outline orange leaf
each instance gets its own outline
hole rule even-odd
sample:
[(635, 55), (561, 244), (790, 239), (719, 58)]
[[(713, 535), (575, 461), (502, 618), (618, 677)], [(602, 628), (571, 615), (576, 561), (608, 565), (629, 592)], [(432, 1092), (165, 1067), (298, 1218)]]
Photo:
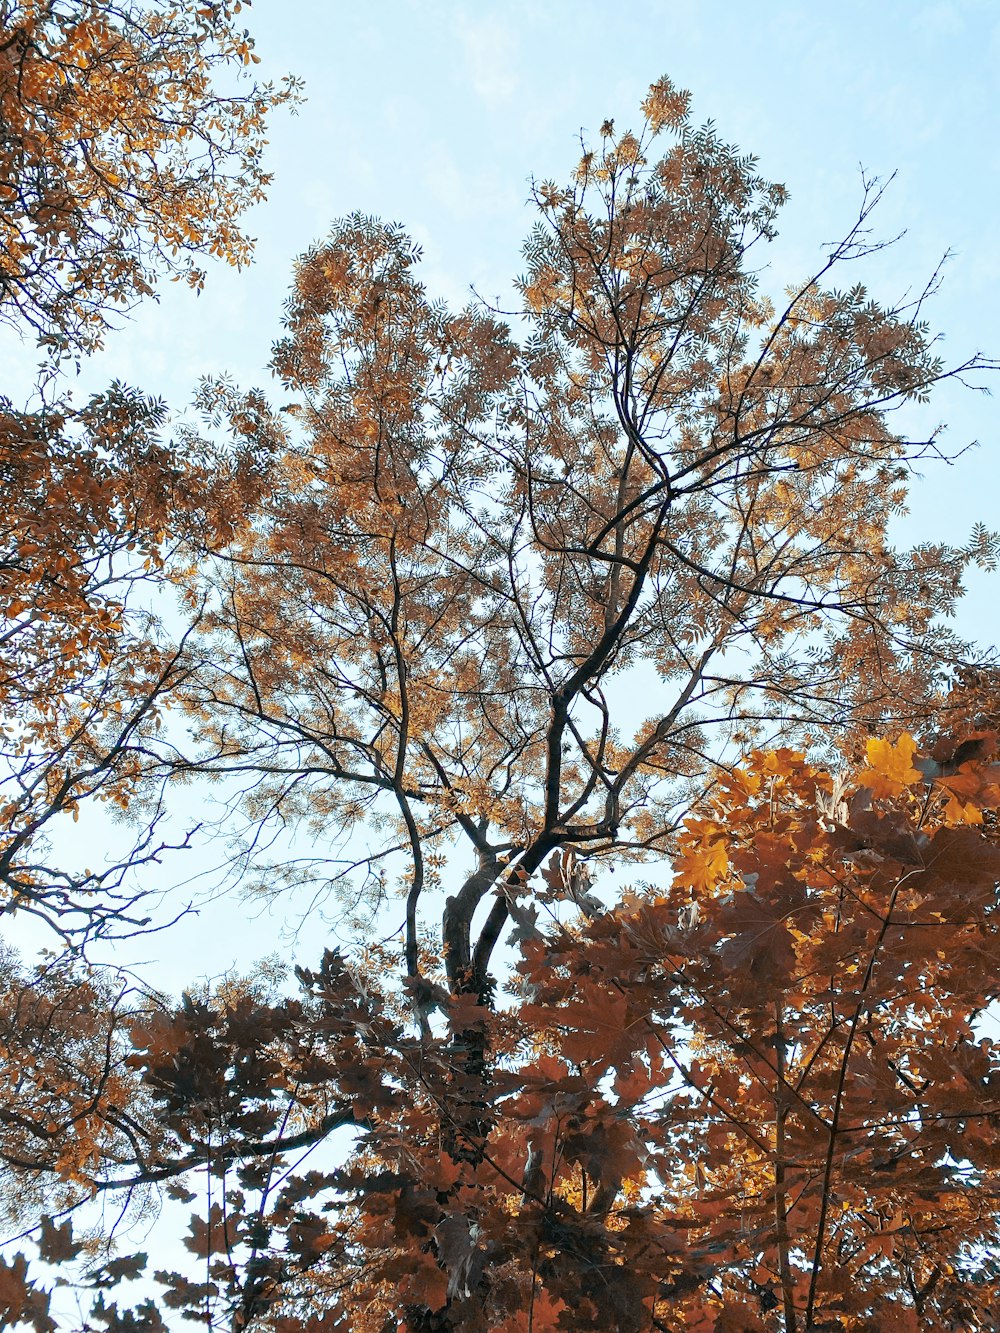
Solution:
[(859, 782), (870, 788), (876, 798), (899, 795), (908, 787), (923, 779), (923, 775), (912, 762), (917, 747), (912, 737), (904, 733), (895, 744), (889, 741), (873, 738), (867, 742), (868, 767), (859, 773)]

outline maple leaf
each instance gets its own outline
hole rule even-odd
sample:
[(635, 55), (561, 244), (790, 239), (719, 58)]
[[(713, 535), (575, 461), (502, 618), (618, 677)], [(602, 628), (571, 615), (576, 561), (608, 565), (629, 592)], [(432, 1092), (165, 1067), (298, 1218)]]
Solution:
[(189, 1223), (189, 1235), (184, 1238), (184, 1244), (194, 1255), (205, 1258), (216, 1253), (225, 1253), (236, 1240), (236, 1229), (224, 1213), (220, 1204), (213, 1202), (208, 1217), (204, 1219), (196, 1215), (192, 1216)]
[(56, 1263), (74, 1258), (80, 1250), (81, 1246), (73, 1241), (71, 1220), (67, 1220), (60, 1228), (52, 1219), (45, 1217), (40, 1222), (38, 1244), (40, 1258), (48, 1263)]
[(683, 883), (696, 892), (710, 892), (726, 876), (729, 866), (729, 853), (723, 829), (710, 822), (703, 821), (689, 822), (680, 852), (674, 863), (676, 881)]
[(309, 1266), (335, 1242), (323, 1219), (313, 1215), (300, 1213), (286, 1229), (289, 1250), (296, 1256), (303, 1267)]
[(57, 1326), (49, 1311), (49, 1296), (28, 1279), (28, 1264), (23, 1254), (16, 1254), (9, 1263), (0, 1256), (0, 1316), (6, 1324), (26, 1323), (31, 1325), (37, 1333), (56, 1333)]
[(871, 788), (875, 797), (898, 796), (908, 787), (923, 780), (923, 773), (912, 763), (917, 747), (913, 738), (904, 734), (895, 742), (873, 738), (867, 741), (868, 766), (859, 773), (859, 782)]
[(793, 973), (796, 959), (793, 936), (786, 919), (788, 915), (785, 905), (763, 901), (755, 892), (736, 892), (718, 917), (721, 929), (733, 935), (720, 946), (719, 955), (728, 969), (735, 971), (745, 968), (756, 985), (770, 989), (778, 978)]
[[(146, 1267), (148, 1257), (144, 1252), (119, 1256), (87, 1271), (86, 1276), (88, 1285), (96, 1288), (113, 1287), (123, 1280), (130, 1281), (139, 1277)], [(196, 1196), (192, 1195), (185, 1201), (189, 1202)]]
[[(620, 990), (592, 985), (578, 988), (574, 997), (559, 1008), (560, 1033), (557, 1039), (564, 1058), (571, 1064), (603, 1067), (617, 1062), (631, 1052), (635, 1040), (644, 1040), (635, 1028), (628, 1027), (627, 998)], [(521, 1011), (527, 1020), (550, 1013), (544, 1006), (526, 1005)]]

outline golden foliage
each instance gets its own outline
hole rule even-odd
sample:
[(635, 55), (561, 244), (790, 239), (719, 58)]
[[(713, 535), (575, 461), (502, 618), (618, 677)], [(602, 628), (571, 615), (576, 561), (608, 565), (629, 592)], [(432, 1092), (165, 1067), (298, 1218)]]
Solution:
[(199, 5), (190, 0), (110, 3), (105, 0), (14, 0), (0, 9), (0, 198), (0, 316), (33, 332), (55, 354), (99, 342), (112, 316), (149, 292), (158, 273), (169, 273), (200, 286), (199, 255), (210, 254), (239, 265), (248, 261), (252, 241), (239, 229), (239, 216), (262, 196), (269, 178), (261, 165), (266, 113), (297, 96), (297, 84), (289, 80), (280, 88), (235, 79), (232, 91), (222, 91), (223, 78), (258, 61), (250, 39), (235, 23), (242, 7), (238, 0)]

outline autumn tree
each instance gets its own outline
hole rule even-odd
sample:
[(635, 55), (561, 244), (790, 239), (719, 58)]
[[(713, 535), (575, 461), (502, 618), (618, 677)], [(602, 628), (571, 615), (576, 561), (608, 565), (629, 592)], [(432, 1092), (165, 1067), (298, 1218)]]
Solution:
[[(122, 884), (122, 867), (92, 873), (55, 865), (43, 850), (47, 827), (59, 814), (75, 814), (81, 799), (98, 793), (123, 804), (131, 765), (124, 754), (140, 717), (148, 721), (173, 671), (172, 656), (151, 641), (149, 620), (135, 607), (137, 586), (154, 584), (171, 542), (190, 524), (228, 532), (260, 469), (247, 448), (222, 458), (163, 439), (165, 405), (119, 383), (83, 404), (72, 401), (59, 374), (61, 357), (99, 345), (107, 328), (165, 273), (200, 284), (199, 258), (210, 254), (240, 265), (249, 259), (252, 243), (239, 227), (241, 213), (262, 196), (268, 180), (261, 161), (266, 115), (298, 96), (296, 83), (257, 86), (240, 73), (256, 59), (249, 36), (234, 25), (241, 4), (28, 2), (0, 3), (0, 190), (0, 318), (38, 340), (49, 358), (37, 399), (20, 406), (10, 385), (0, 397), (0, 482), (4, 499), (0, 538), (0, 705), (7, 723), (0, 745), (1, 909), (39, 912), (67, 938), (120, 917), (132, 895)], [(159, 842), (148, 829), (134, 851), (139, 860), (155, 854)]]
[(235, 22), (245, 5), (235, 0), (198, 5), (186, 0), (5, 0), (0, 7), (0, 179), (4, 200), (0, 230), (0, 317), (20, 328), (30, 327), (43, 345), (58, 353), (99, 342), (114, 315), (150, 293), (157, 276), (166, 273), (200, 286), (199, 258), (210, 254), (238, 266), (249, 261), (253, 242), (240, 228), (240, 216), (263, 197), (269, 178), (262, 166), (265, 115), (298, 95), (293, 79), (279, 87), (234, 81), (233, 72), (258, 61), (249, 34)]
[(31, 913), (53, 927), (67, 946), (99, 933), (121, 934), (137, 927), (133, 910), (139, 891), (125, 883), (129, 871), (164, 851), (155, 809), (122, 859), (90, 870), (50, 853), (51, 831), (61, 817), (77, 817), (81, 802), (96, 799), (124, 810), (138, 778), (139, 727), (155, 725), (165, 700), (183, 672), (174, 647), (158, 632), (152, 596), (165, 579), (164, 556), (184, 532), (229, 531), (261, 484), (266, 452), (256, 446), (208, 453), (163, 438), (164, 405), (117, 383), (78, 408), (65, 403), (35, 412), (0, 411), (4, 494), (11, 498), (0, 522), (0, 595), (5, 614), (0, 650), (0, 705), (6, 724), (0, 735), (0, 911)]
[[(291, 397), (288, 447), (276, 450), (269, 493), (233, 543), (206, 548), (191, 601), (211, 590), (198, 660), (183, 694), (200, 742), (171, 770), (253, 781), (244, 808), (256, 846), (267, 830), (301, 823), (329, 844), (366, 830), (358, 889), (373, 907), (403, 884), (405, 977), (420, 992), (421, 912), (447, 861), (472, 866), (445, 906), (431, 952), (444, 960), (451, 987), (488, 995), (490, 957), (519, 895), (553, 850), (575, 848), (592, 878), (608, 863), (640, 862), (667, 854), (688, 804), (715, 781), (717, 765), (760, 742), (796, 738), (824, 748), (928, 717), (948, 673), (967, 651), (940, 622), (954, 607), (967, 563), (994, 559), (993, 537), (978, 528), (965, 548), (893, 549), (889, 521), (903, 506), (908, 468), (937, 450), (936, 438), (912, 439), (891, 429), (892, 411), (922, 401), (942, 377), (969, 375), (985, 362), (943, 367), (916, 303), (883, 309), (857, 285), (833, 288), (836, 272), (878, 251), (867, 230), (877, 191), (868, 185), (858, 220), (816, 273), (774, 307), (759, 288), (755, 253), (772, 238), (784, 190), (758, 176), (755, 161), (687, 122), (687, 98), (663, 81), (649, 93), (643, 136), (605, 134), (600, 150), (585, 153), (570, 187), (537, 186), (539, 221), (526, 246), (524, 339), (480, 306), (454, 315), (429, 300), (414, 274), (418, 253), (399, 228), (350, 217), (300, 262), (274, 366)], [(327, 852), (253, 869), (272, 888), (333, 883)], [(237, 400), (233, 422), (241, 437), (260, 428)], [(652, 150), (664, 130), (675, 140), (660, 158)], [(477, 906), (490, 909), (472, 932)]]
[[(604, 128), (567, 187), (541, 182), (521, 281), (523, 333), (478, 304), (456, 314), (429, 300), (415, 273), (418, 252), (400, 229), (354, 215), (300, 261), (275, 362), (288, 406), (217, 386), (213, 402), (260, 465), (240, 523), (188, 525), (176, 573), (197, 623), (172, 654), (167, 737), (138, 715), (124, 750), (134, 761), (131, 810), (178, 781), (216, 781), (244, 883), (267, 892), (340, 896), (362, 939), (299, 970), (297, 995), (253, 979), (130, 1012), (103, 997), (107, 1084), (85, 1102), (90, 1159), (57, 1154), (80, 1110), (66, 1086), (43, 1132), (11, 1122), (4, 1161), (68, 1189), (136, 1199), (167, 1181), (175, 1197), (203, 1202), (186, 1239), (196, 1270), (156, 1269), (164, 1300), (138, 1315), (107, 1304), (103, 1293), (142, 1268), (137, 1257), (91, 1264), (95, 1322), (112, 1330), (158, 1326), (172, 1308), (221, 1328), (388, 1331), (880, 1328), (991, 1327), (995, 1055), (973, 1025), (993, 997), (996, 779), (987, 728), (947, 736), (921, 756), (907, 732), (932, 730), (946, 684), (970, 652), (942, 627), (970, 561), (992, 562), (994, 539), (980, 528), (963, 548), (894, 549), (889, 530), (913, 463), (939, 452), (938, 439), (905, 433), (936, 382), (987, 368), (981, 357), (943, 366), (917, 300), (885, 307), (840, 274), (879, 253), (868, 227), (879, 189), (868, 182), (856, 221), (814, 274), (777, 300), (763, 292), (757, 255), (774, 237), (784, 191), (712, 131), (689, 124), (687, 97), (663, 79), (649, 91), (640, 135)], [(20, 1259), (5, 1279), (39, 1329), (48, 1317)], [(78, 1243), (58, 1218), (39, 1237), (69, 1260)]]
[[(298, 970), (299, 996), (269, 995), (261, 982), (230, 983), (169, 1009), (52, 976), (26, 992), (3, 1036), (34, 1056), (17, 1073), (20, 1115), (2, 1118), (2, 1156), (33, 1178), (134, 1201), (165, 1181), (176, 1198), (196, 1205), (184, 1243), (195, 1261), (188, 1273), (150, 1263), (146, 1253), (103, 1258), (76, 1238), (71, 1217), (48, 1218), (36, 1232), (38, 1253), (66, 1279), (81, 1259), (80, 1287), (96, 1301), (88, 1328), (168, 1328), (171, 1309), (220, 1327), (375, 1333), (387, 1328), (647, 1330), (992, 1329), (997, 1307), (998, 1050), (976, 1023), (996, 997), (999, 768), (994, 733), (944, 739), (923, 755), (910, 737), (870, 741), (862, 770), (833, 776), (790, 749), (750, 754), (679, 831), (672, 884), (627, 891), (615, 906), (558, 919), (572, 891), (573, 858), (564, 851), (547, 867), (534, 895), (547, 923), (520, 922), (520, 959), (500, 1007), (442, 990), (434, 1032), (421, 1035), (391, 978), (391, 953), (373, 948), (350, 961), (328, 950), (318, 968)], [(23, 1251), (6, 1261), (0, 1294), (38, 1330), (58, 1327)], [(131, 1312), (123, 1304), (128, 1282), (146, 1272), (164, 1292)], [(488, 1079), (455, 1057), (474, 1031), (491, 1057)], [(110, 1064), (87, 1039), (117, 1009)], [(316, 1148), (348, 1130), (332, 1160)]]

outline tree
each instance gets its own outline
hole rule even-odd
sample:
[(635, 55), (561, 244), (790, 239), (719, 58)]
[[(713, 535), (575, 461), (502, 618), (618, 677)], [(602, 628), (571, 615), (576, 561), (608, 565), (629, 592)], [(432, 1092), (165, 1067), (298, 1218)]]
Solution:
[[(247, 448), (226, 455), (162, 440), (165, 405), (119, 383), (83, 405), (73, 403), (58, 375), (62, 356), (97, 346), (118, 310), (123, 312), (165, 272), (200, 284), (195, 260), (208, 253), (238, 265), (249, 260), (252, 243), (239, 229), (240, 216), (268, 184), (260, 162), (266, 115), (295, 99), (297, 84), (219, 88), (225, 73), (256, 61), (251, 40), (233, 26), (241, 4), (27, 2), (0, 4), (0, 181), (6, 196), (0, 224), (0, 318), (35, 335), (50, 357), (37, 400), (24, 409), (0, 395), (0, 480), (4, 501), (0, 553), (0, 704), (7, 722), (0, 744), (0, 910), (36, 911), (69, 940), (115, 925), (135, 927), (121, 865), (95, 872), (53, 864), (44, 847), (46, 831), (60, 815), (76, 815), (80, 799), (96, 795), (120, 805), (128, 800), (135, 726), (150, 719), (176, 670), (172, 655), (152, 638), (150, 618), (135, 606), (138, 588), (161, 581), (164, 551), (190, 525), (228, 532), (260, 471), (260, 453)], [(125, 865), (157, 856), (160, 844), (148, 828)]]
[[(473, 871), (445, 908), (439, 942), (452, 986), (487, 995), (489, 962), (519, 888), (556, 848), (579, 848), (590, 869), (667, 854), (688, 804), (714, 782), (717, 765), (772, 737), (854, 746), (870, 731), (915, 724), (932, 713), (950, 668), (967, 651), (940, 623), (954, 608), (966, 564), (994, 560), (993, 537), (979, 528), (965, 549), (892, 550), (888, 523), (904, 502), (907, 468), (937, 449), (936, 439), (911, 440), (889, 429), (889, 412), (925, 398), (935, 382), (985, 366), (980, 357), (946, 370), (920, 317), (922, 303), (884, 310), (855, 285), (840, 293), (823, 285), (838, 268), (877, 252), (866, 227), (878, 193), (869, 185), (858, 220), (818, 272), (774, 310), (760, 291), (750, 256), (771, 237), (784, 191), (757, 176), (754, 161), (687, 123), (687, 99), (664, 80), (649, 93), (643, 137), (606, 135), (600, 154), (586, 153), (570, 188), (537, 187), (540, 220), (526, 247), (524, 340), (481, 307), (454, 316), (428, 300), (412, 271), (419, 254), (399, 229), (353, 216), (301, 260), (274, 366), (293, 398), (288, 447), (275, 449), (271, 490), (233, 543), (207, 548), (193, 597), (217, 589), (184, 693), (202, 743), (178, 768), (228, 778), (253, 775), (247, 806), (260, 882), (329, 886), (330, 856), (262, 864), (261, 832), (300, 822), (329, 842), (365, 828), (368, 901), (381, 904), (391, 856), (406, 857), (404, 951), (408, 983), (420, 989), (420, 903), (446, 857), (464, 856)], [(650, 145), (665, 128), (677, 132), (675, 145), (653, 162)], [(471, 918), (484, 901), (491, 911), (474, 939)], [(237, 403), (236, 430), (256, 431)]]
[[(540, 220), (528, 243), (523, 337), (481, 305), (455, 315), (428, 300), (413, 271), (419, 254), (399, 229), (352, 216), (301, 260), (274, 365), (293, 400), (280, 416), (261, 395), (214, 391), (235, 438), (260, 459), (239, 521), (181, 527), (186, 595), (198, 623), (173, 653), (164, 699), (190, 718), (190, 738), (133, 720), (129, 802), (177, 781), (215, 780), (246, 833), (236, 869), (265, 891), (351, 892), (388, 939), (298, 970), (299, 995), (257, 977), (129, 1013), (113, 995), (87, 995), (109, 1085), (87, 1100), (85, 1165), (61, 1166), (57, 1149), (78, 1114), (69, 1086), (43, 1132), (14, 1123), (0, 1153), (11, 1168), (109, 1196), (204, 1183), (204, 1203), (184, 1243), (200, 1262), (195, 1276), (159, 1269), (164, 1306), (227, 1328), (456, 1331), (461, 1330), (883, 1327), (886, 1310), (917, 1328), (990, 1327), (995, 1054), (972, 1027), (990, 999), (997, 863), (990, 814), (998, 796), (989, 732), (967, 728), (921, 756), (908, 734), (946, 715), (944, 688), (969, 651), (942, 628), (969, 562), (994, 560), (994, 538), (978, 529), (966, 547), (894, 551), (888, 529), (911, 465), (939, 446), (890, 428), (892, 410), (920, 404), (938, 381), (988, 367), (981, 357), (945, 368), (922, 321), (923, 300), (883, 308), (833, 272), (879, 252), (867, 229), (879, 189), (868, 183), (856, 223), (814, 276), (772, 306), (753, 267), (785, 196), (735, 149), (688, 123), (687, 97), (663, 79), (649, 92), (641, 136), (605, 128), (568, 187), (537, 186)], [(105, 1306), (103, 1292), (142, 1266), (92, 1268), (96, 1321), (113, 1330), (163, 1318)], [(616, 893), (611, 877), (623, 868), (658, 878)], [(508, 929), (522, 961), (506, 967), (498, 947)], [(7, 1285), (31, 1295), (23, 1258)]]
[(49, 854), (49, 834), (60, 818), (77, 817), (81, 802), (95, 799), (125, 810), (138, 778), (139, 725), (156, 725), (167, 696), (182, 674), (176, 651), (157, 629), (152, 598), (167, 581), (165, 554), (185, 531), (226, 533), (237, 522), (261, 482), (267, 451), (259, 446), (214, 451), (186, 448), (183, 439), (163, 440), (164, 405), (118, 383), (79, 408), (67, 403), (23, 413), (0, 401), (0, 464), (7, 503), (0, 525), (0, 604), (5, 609), (0, 652), (0, 707), (6, 720), (0, 738), (0, 912), (31, 912), (55, 928), (66, 944), (136, 928), (135, 893), (125, 882), (129, 872), (166, 850), (156, 834), (156, 811), (122, 860), (92, 871)]
[[(838, 780), (789, 749), (750, 755), (681, 831), (672, 886), (629, 892), (616, 907), (566, 922), (522, 926), (521, 958), (506, 1005), (493, 1009), (466, 993), (440, 994), (441, 1025), (421, 1037), (385, 972), (385, 951), (350, 962), (328, 950), (318, 970), (299, 970), (301, 996), (278, 998), (253, 985), (233, 983), (177, 1006), (122, 1014), (107, 1069), (86, 1037), (123, 999), (53, 977), (22, 1006), (4, 1041), (35, 1056), (18, 1077), (19, 1117), (3, 1117), (3, 1159), (117, 1196), (166, 1181), (189, 1204), (200, 1175), (204, 1204), (194, 1213), (184, 1245), (202, 1261), (196, 1276), (158, 1268), (164, 1306), (146, 1301), (150, 1328), (173, 1308), (217, 1326), (284, 1330), (521, 1329), (990, 1329), (997, 1305), (998, 1044), (974, 1026), (995, 996), (998, 955), (996, 810), (1000, 797), (995, 735), (976, 734), (920, 754), (911, 738), (869, 742), (867, 768)], [(95, 1319), (112, 1330), (136, 1327), (102, 1295), (146, 1266), (146, 1254), (90, 1265), (83, 1285), (98, 1293)], [(46, 1221), (38, 1248), (62, 1273), (79, 1248), (68, 1222)], [(572, 861), (563, 853), (548, 867), (537, 899), (551, 909), (571, 895)], [(21, 1254), (7, 1268), (27, 1318), (45, 1305)], [(490, 1053), (489, 1078), (455, 1058), (474, 1030)], [(349, 1127), (355, 1148), (335, 1163), (312, 1156), (318, 1144)]]
[(32, 331), (55, 355), (99, 343), (114, 313), (150, 293), (157, 274), (170, 273), (198, 287), (204, 279), (196, 260), (207, 253), (238, 265), (248, 262), (253, 243), (239, 228), (240, 214), (262, 198), (269, 179), (261, 164), (266, 114), (297, 96), (297, 83), (225, 88), (225, 76), (258, 60), (248, 33), (234, 26), (241, 0), (221, 0), (198, 6), (186, 0), (120, 0), (5, 0), (0, 7), (0, 116), (4, 125), (0, 162), (5, 204), (0, 229), (0, 317)]

